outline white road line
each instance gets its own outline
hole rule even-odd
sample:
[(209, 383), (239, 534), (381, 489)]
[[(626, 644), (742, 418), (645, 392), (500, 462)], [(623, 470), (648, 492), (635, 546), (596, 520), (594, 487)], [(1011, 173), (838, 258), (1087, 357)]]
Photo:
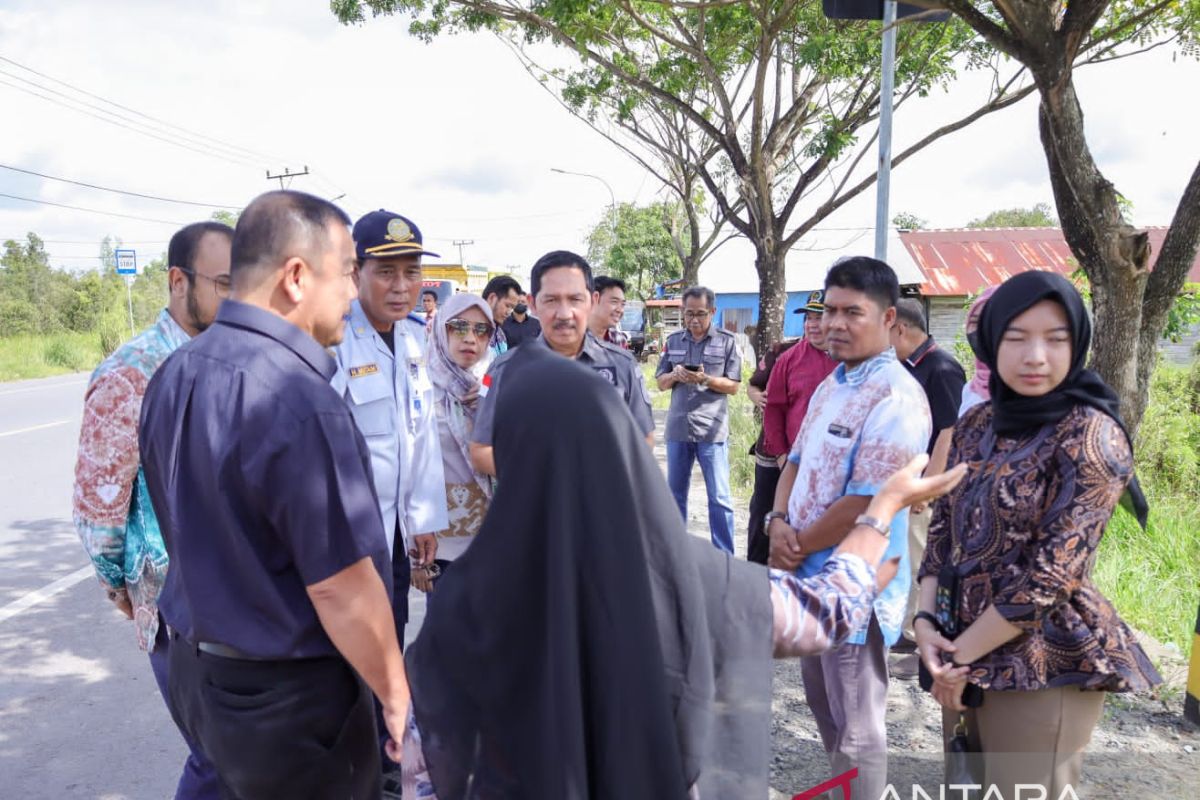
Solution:
[(72, 573), (26, 595), (0, 608), (0, 624), (5, 621), (69, 588), (87, 578), (95, 574), (93, 567), (89, 565), (81, 568)]
[(48, 428), (70, 423), (73, 419), (70, 418), (33, 426), (25, 428), (2, 432), (0, 432), (0, 438), (4, 437)]
[(64, 387), (85, 385), (88, 381), (84, 378), (83, 380), (69, 381), (16, 389), (0, 390), (0, 396), (20, 393), (24, 393)]

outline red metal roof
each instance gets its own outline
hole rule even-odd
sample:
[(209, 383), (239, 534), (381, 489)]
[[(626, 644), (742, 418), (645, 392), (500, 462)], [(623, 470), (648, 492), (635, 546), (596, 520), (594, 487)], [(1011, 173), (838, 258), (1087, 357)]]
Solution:
[[(901, 231), (899, 235), (902, 243), (925, 278), (920, 290), (923, 295), (941, 296), (972, 295), (989, 286), (996, 285), (1017, 273), (1034, 270), (1053, 270), (1068, 275), (1077, 268), (1074, 258), (1059, 228), (1000, 228), (994, 229), (954, 229)], [(1151, 268), (1156, 260), (1167, 231), (1167, 227), (1150, 227), (1145, 229), (1149, 235), (1152, 249)], [(1188, 281), (1200, 283), (1200, 253), (1189, 273)]]

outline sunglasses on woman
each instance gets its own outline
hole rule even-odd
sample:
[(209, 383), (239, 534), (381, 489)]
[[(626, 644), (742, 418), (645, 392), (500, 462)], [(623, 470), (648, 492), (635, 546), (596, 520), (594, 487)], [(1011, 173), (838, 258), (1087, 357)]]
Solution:
[(472, 332), (477, 338), (489, 338), (492, 332), (492, 326), (486, 323), (471, 323), (466, 320), (460, 319), (453, 319), (446, 323), (446, 329), (451, 333), (461, 338), (466, 338), (468, 331)]

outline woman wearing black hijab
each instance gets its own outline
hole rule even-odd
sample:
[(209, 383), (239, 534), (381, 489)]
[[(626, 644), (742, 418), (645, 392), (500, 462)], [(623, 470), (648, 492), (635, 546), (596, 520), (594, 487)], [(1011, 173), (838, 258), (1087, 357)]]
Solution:
[[(1085, 368), (1091, 333), (1087, 311), (1074, 285), (1056, 273), (1031, 272), (1018, 275), (1001, 285), (984, 308), (972, 346), (990, 370), (990, 401), (968, 410), (956, 427), (948, 463), (967, 465), (966, 479), (935, 506), (928, 547), (920, 569), (921, 599), (916, 638), (922, 661), (934, 678), (933, 694), (949, 713), (944, 722), (952, 726), (964, 711), (967, 727), (985, 754), (985, 785), (996, 785), (1004, 797), (1014, 796), (1015, 784), (1038, 785), (1055, 799), (1079, 783), (1083, 752), (1102, 711), (1105, 693), (1145, 690), (1161, 680), (1132, 634), (1090, 579), (1097, 546), (1123, 493), (1144, 527), (1148, 508), (1133, 472), (1132, 444), (1120, 416), (1118, 398), (1097, 374)], [(982, 706), (964, 709), (964, 691), (969, 687)]]
[[(406, 657), (420, 744), (430, 781), (414, 787), (417, 797), (478, 798), (616, 799), (766, 797), (770, 740), (770, 658), (816, 652), (840, 642), (868, 619), (877, 587), (896, 572), (892, 561), (875, 571), (887, 541), (869, 526), (857, 526), (825, 572), (804, 581), (732, 559), (686, 533), (661, 472), (617, 394), (591, 371), (541, 349), (524, 347), (514, 358), (497, 407), (496, 446), (498, 489), (476, 541), (438, 585), (438, 595)], [(886, 523), (899, 507), (944, 491), (962, 475), (918, 480), (921, 464), (914, 462), (883, 488), (870, 510)]]

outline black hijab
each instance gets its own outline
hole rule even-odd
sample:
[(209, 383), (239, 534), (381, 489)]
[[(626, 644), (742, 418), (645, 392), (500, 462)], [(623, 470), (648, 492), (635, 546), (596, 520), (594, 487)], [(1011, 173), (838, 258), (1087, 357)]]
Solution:
[(771, 670), (771, 606), (765, 569), (733, 561), (704, 541), (688, 536), (659, 469), (618, 395), (591, 371), (542, 348), (520, 348), (509, 363), (497, 402), (495, 440), (498, 487), (481, 530), (471, 546), (438, 583), (420, 634), (406, 656), (416, 718), (435, 790), (440, 798), (685, 798), (691, 785), (699, 783), (703, 797), (766, 796)]
[[(1031, 271), (1018, 274), (1003, 283), (983, 308), (976, 333), (970, 342), (976, 354), (991, 370), (990, 387), (994, 429), (999, 435), (1012, 436), (1059, 421), (1078, 405), (1089, 405), (1108, 415), (1122, 427), (1132, 450), (1133, 444), (1120, 412), (1119, 398), (1096, 372), (1085, 367), (1091, 340), (1091, 323), (1082, 298), (1071, 282), (1055, 272)], [(1051, 300), (1059, 304), (1066, 313), (1072, 341), (1071, 363), (1067, 375), (1060, 385), (1045, 395), (1035, 397), (1023, 396), (1009, 387), (1001, 380), (996, 364), (998, 350), (1004, 333), (1015, 318), (1043, 300)], [(1127, 498), (1141, 526), (1147, 526), (1148, 504), (1135, 475), (1127, 488)]]

